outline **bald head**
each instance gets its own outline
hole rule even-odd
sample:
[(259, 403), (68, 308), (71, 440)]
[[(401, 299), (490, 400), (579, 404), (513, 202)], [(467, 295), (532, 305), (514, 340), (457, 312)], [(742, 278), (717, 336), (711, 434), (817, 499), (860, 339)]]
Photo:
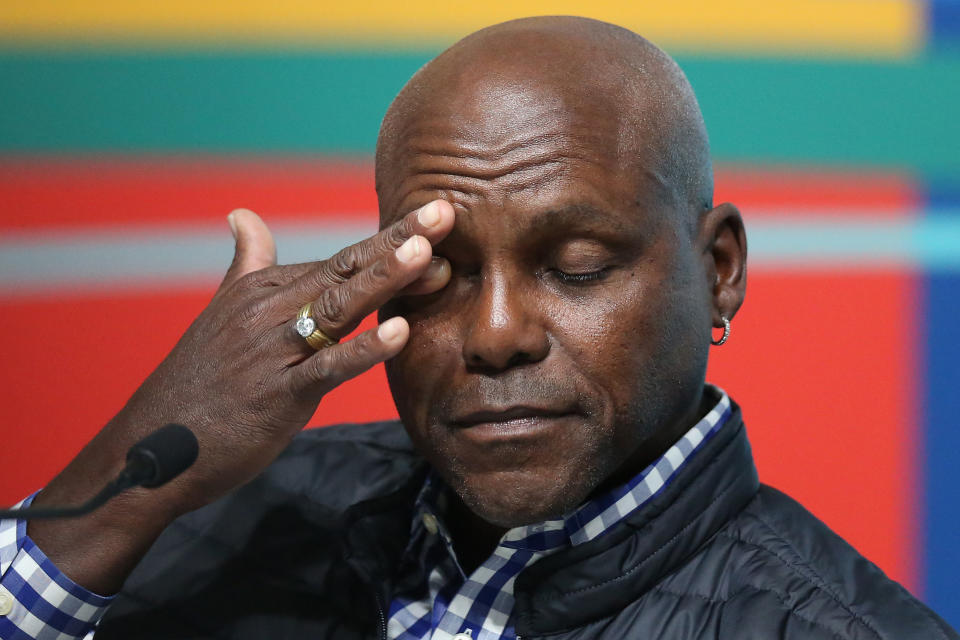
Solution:
[[(425, 134), (459, 136), (466, 146), (474, 145), (477, 152), (512, 155), (521, 166), (526, 155), (536, 158), (550, 141), (542, 139), (579, 118), (581, 130), (595, 128), (597, 139), (585, 141), (614, 154), (619, 165), (633, 170), (638, 188), (658, 190), (671, 210), (696, 214), (712, 207), (712, 175), (706, 131), (696, 99), (684, 74), (669, 56), (639, 35), (608, 23), (576, 17), (542, 17), (517, 20), (489, 27), (464, 38), (421, 69), (402, 90), (389, 109), (383, 123), (377, 145), (376, 180), (382, 216), (391, 216), (398, 197), (396, 168), (403, 165), (409, 155), (432, 151), (424, 147)], [(417, 140), (420, 148), (409, 149), (409, 140)]]

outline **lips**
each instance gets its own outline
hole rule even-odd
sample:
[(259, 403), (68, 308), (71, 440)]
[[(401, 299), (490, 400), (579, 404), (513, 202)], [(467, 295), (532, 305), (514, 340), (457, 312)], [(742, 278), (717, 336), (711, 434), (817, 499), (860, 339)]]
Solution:
[(471, 437), (483, 439), (530, 436), (557, 426), (559, 422), (574, 416), (574, 412), (567, 409), (555, 409), (524, 406), (514, 406), (505, 408), (485, 408), (468, 413), (459, 417), (450, 424), (455, 428), (461, 430), (463, 434)]
[(460, 427), (470, 427), (478, 424), (500, 422), (511, 422), (534, 418), (553, 418), (572, 413), (567, 410), (560, 410), (523, 406), (514, 406), (509, 408), (499, 409), (483, 409), (469, 413), (453, 421), (454, 425)]

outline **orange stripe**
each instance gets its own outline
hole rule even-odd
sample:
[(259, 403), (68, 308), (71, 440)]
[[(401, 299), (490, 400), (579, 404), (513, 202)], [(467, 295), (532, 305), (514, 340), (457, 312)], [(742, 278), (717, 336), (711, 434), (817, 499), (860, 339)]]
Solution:
[(492, 0), (451, 5), (433, 0), (413, 0), (401, 3), (389, 0), (369, 0), (361, 4), (341, 2), (310, 2), (302, 0), (167, 0), (160, 2), (121, 0), (44, 0), (40, 2), (0, 2), (0, 38), (13, 42), (58, 43), (104, 43), (180, 45), (212, 44), (338, 46), (375, 46), (434, 47), (446, 45), (475, 30), (505, 20), (534, 15), (586, 15), (637, 30), (667, 48), (700, 51), (762, 51), (766, 52), (902, 56), (920, 50), (925, 34), (924, 3), (919, 0), (838, 1), (834, 0), (725, 0), (674, 0), (670, 2), (626, 2), (622, 0)]

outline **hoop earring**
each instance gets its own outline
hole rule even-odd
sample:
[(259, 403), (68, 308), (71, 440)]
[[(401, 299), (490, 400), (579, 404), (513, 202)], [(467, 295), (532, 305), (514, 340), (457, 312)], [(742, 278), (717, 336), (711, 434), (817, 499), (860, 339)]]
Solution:
[(731, 330), (731, 323), (725, 316), (721, 316), (721, 319), (724, 325), (723, 334), (720, 339), (715, 341), (711, 337), (711, 344), (715, 346), (720, 346), (726, 343), (729, 337)]

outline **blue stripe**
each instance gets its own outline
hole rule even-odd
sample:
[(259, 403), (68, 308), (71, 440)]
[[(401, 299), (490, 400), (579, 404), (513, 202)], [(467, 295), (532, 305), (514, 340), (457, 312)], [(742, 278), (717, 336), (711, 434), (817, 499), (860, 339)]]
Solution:
[(960, 3), (956, 0), (928, 0), (929, 45), (934, 51), (952, 52), (960, 51)]
[(0, 617), (0, 637), (4, 640), (37, 640), (33, 635), (29, 635), (14, 626), (12, 622), (5, 616)]
[(960, 180), (952, 179), (935, 178), (928, 181), (926, 187), (926, 208), (934, 211), (947, 209), (956, 210), (960, 210)]
[(925, 598), (928, 604), (954, 627), (960, 628), (960, 598), (957, 594), (960, 571), (960, 485), (958, 481), (957, 464), (960, 459), (960, 341), (957, 330), (960, 313), (960, 274), (930, 274), (926, 279), (926, 313), (927, 331), (926, 352), (927, 374), (925, 394), (926, 442), (926, 463), (923, 470), (926, 487), (925, 567), (926, 581)]

